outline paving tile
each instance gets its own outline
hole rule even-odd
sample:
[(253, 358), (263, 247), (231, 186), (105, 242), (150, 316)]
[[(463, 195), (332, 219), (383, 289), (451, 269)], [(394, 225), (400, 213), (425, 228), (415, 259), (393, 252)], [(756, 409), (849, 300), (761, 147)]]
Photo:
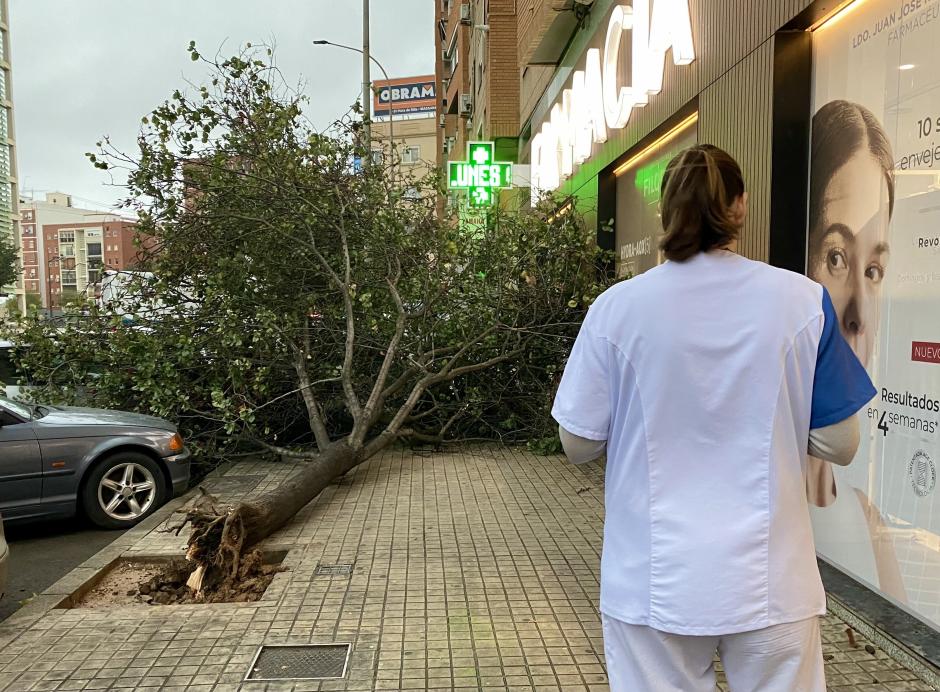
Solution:
[[(427, 456), (395, 448), (330, 486), (267, 543), (292, 547), (285, 562), (291, 569), (279, 575), (262, 601), (248, 604), (48, 611), (36, 606), (26, 616), (0, 626), (0, 689), (181, 689), (220, 692), (275, 690), (514, 690), (608, 691), (598, 607), (604, 471), (597, 463), (575, 468), (558, 457), (536, 457), (519, 448), (478, 447)], [(843, 622), (829, 615), (822, 627), (830, 690), (913, 692), (932, 689), (879, 650), (870, 655), (859, 633), (851, 646)], [(324, 643), (344, 641), (353, 644), (346, 679), (328, 682), (241, 683), (260, 644)], [(161, 532), (161, 519), (126, 533), (116, 551), (91, 560), (55, 587), (61, 591), (120, 554), (179, 554), (186, 539)], [(246, 495), (220, 493), (225, 501), (249, 499), (292, 476), (296, 466), (244, 461), (221, 470), (222, 488), (238, 488), (237, 477), (262, 478)], [(318, 564), (354, 563), (350, 577), (316, 576)], [(728, 690), (723, 675), (718, 689)]]

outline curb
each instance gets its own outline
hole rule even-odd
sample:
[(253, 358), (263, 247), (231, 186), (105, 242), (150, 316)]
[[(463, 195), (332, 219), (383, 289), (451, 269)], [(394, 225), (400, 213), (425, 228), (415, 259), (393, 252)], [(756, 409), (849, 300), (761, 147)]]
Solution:
[(831, 594), (827, 594), (827, 604), (829, 611), (873, 643), (889, 657), (913, 673), (924, 682), (940, 690), (940, 671), (929, 662), (870, 622), (839, 599)]
[[(98, 573), (124, 554), (140, 540), (164, 523), (199, 492), (198, 484), (182, 495), (168, 502), (151, 515), (135, 526), (125, 532), (111, 543), (62, 577), (35, 597), (0, 624), (0, 635), (18, 634), (31, 626), (61, 603), (64, 599)], [(4, 640), (9, 641), (5, 635)]]

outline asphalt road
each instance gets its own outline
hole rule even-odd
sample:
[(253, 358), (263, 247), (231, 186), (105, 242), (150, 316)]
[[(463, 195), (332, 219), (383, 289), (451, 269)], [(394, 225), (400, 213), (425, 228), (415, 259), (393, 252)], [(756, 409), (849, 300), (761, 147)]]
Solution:
[(6, 594), (0, 602), (0, 621), (4, 620), (21, 607), (24, 601), (39, 593), (103, 548), (121, 535), (122, 531), (106, 531), (95, 528), (77, 519), (63, 522), (43, 523), (25, 525), (5, 526), (6, 539), (10, 547), (10, 553)]

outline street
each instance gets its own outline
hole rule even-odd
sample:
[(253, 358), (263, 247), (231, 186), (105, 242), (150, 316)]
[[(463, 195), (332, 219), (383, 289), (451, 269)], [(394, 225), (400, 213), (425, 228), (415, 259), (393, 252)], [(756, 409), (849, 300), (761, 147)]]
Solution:
[(25, 601), (49, 586), (120, 536), (122, 531), (108, 531), (97, 529), (78, 519), (68, 521), (5, 526), (6, 538), (10, 547), (10, 558), (6, 594), (0, 602), (0, 623), (22, 606)]

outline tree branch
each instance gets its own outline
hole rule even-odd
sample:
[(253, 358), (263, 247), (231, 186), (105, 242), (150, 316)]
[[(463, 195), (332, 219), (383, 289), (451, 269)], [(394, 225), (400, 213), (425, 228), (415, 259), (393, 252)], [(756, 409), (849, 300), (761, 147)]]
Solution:
[(369, 428), (373, 425), (381, 414), (384, 399), (382, 395), (393, 363), (398, 353), (398, 348), (404, 333), (407, 322), (407, 314), (400, 294), (397, 287), (402, 271), (400, 259), (395, 257), (396, 268), (393, 276), (385, 278), (398, 312), (394, 334), (387, 348), (383, 361), (369, 397), (364, 407), (362, 419), (359, 423), (359, 428), (353, 432), (353, 446), (360, 444), (364, 440)]
[(307, 364), (310, 359), (310, 342), (309, 329), (305, 329), (302, 340), (302, 348), (294, 353), (293, 363), (300, 387), (302, 396), (307, 410), (310, 427), (314, 434), (318, 449), (322, 452), (330, 445), (330, 438), (322, 417), (317, 400), (312, 390), (312, 386), (307, 369)]

